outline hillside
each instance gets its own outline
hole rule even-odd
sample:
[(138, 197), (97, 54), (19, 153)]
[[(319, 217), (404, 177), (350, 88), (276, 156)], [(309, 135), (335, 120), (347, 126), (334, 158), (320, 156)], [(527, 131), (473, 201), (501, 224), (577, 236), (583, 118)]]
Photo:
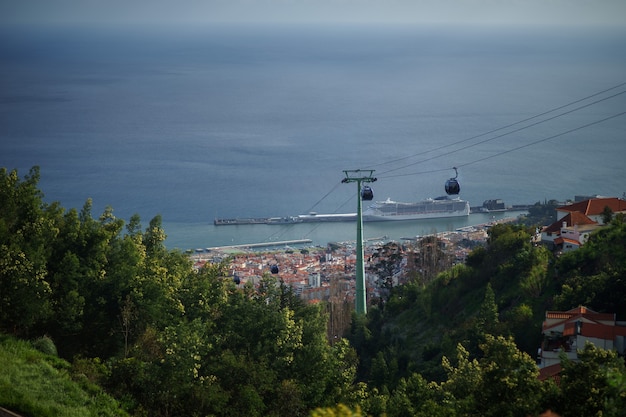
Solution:
[[(3, 371), (0, 375), (0, 406), (17, 413), (33, 417), (62, 416), (74, 417), (104, 416), (127, 416), (116, 401), (95, 384), (90, 381), (80, 368), (43, 351), (54, 353), (55, 348), (49, 339), (39, 339), (35, 344), (5, 336), (0, 336), (0, 367)], [(35, 349), (34, 345), (39, 346), (40, 350)]]
[[(35, 167), (22, 181), (15, 171), (0, 170), (0, 334), (10, 335), (0, 339), (0, 364), (7, 370), (0, 379), (0, 404), (30, 416), (64, 415), (204, 416), (306, 416), (326, 407), (361, 409), (364, 415), (396, 417), (477, 415), (524, 417), (538, 415), (548, 407), (568, 415), (597, 415), (620, 416), (626, 399), (626, 375), (623, 358), (593, 346), (585, 346), (578, 362), (564, 361), (560, 385), (540, 382), (533, 355), (540, 340), (540, 325), (546, 309), (585, 305), (599, 312), (616, 312), (619, 319), (625, 319), (626, 227), (621, 216), (591, 236), (581, 249), (556, 259), (545, 247), (533, 245), (526, 226), (500, 225), (491, 228), (486, 246), (475, 248), (464, 263), (425, 277), (416, 269), (407, 284), (389, 288), (388, 296), (364, 315), (353, 315), (348, 335), (328, 340), (326, 329), (330, 314), (325, 303), (306, 303), (269, 271), (256, 283), (237, 284), (228, 268), (228, 260), (196, 269), (185, 254), (164, 248), (165, 233), (158, 215), (142, 228), (138, 214), (127, 221), (116, 218), (111, 207), (94, 219), (89, 199), (80, 211), (44, 203), (38, 186), (39, 172)], [(32, 339), (44, 354), (31, 348)], [(120, 403), (105, 395), (96, 382)], [(426, 245), (436, 253), (436, 241)]]
[[(363, 330), (353, 328), (351, 338), (361, 358), (359, 377), (391, 390), (400, 378), (417, 371), (430, 380), (440, 380), (446, 376), (440, 362), (443, 356), (454, 356), (457, 343), (462, 342), (474, 357), (480, 357), (481, 332), (513, 337), (519, 349), (533, 356), (541, 344), (541, 327), (546, 310), (559, 309), (567, 310), (583, 304), (599, 312), (616, 313), (618, 320), (626, 320), (626, 307), (623, 302), (626, 296), (626, 225), (617, 218), (612, 224), (594, 234), (588, 243), (579, 250), (556, 258), (545, 247), (531, 245), (531, 230), (522, 225), (500, 225), (493, 228), (486, 247), (474, 249), (464, 265), (458, 265), (442, 273), (427, 285), (420, 285), (418, 277), (413, 282), (395, 288), (384, 307), (370, 310), (367, 322), (363, 323), (371, 337), (366, 342), (361, 337)], [(375, 380), (376, 368), (381, 366), (385, 368), (399, 368), (394, 376)]]

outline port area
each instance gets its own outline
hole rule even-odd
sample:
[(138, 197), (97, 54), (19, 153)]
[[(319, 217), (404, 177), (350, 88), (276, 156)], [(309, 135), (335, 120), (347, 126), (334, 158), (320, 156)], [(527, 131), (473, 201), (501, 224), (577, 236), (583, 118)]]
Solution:
[(504, 202), (498, 198), (494, 200), (486, 200), (482, 206), (470, 206), (470, 214), (477, 213), (504, 212), (517, 211), (527, 211), (531, 205), (526, 204), (518, 205), (506, 206)]
[(209, 252), (216, 250), (226, 250), (249, 249), (263, 248), (274, 247), (278, 247), (290, 245), (303, 244), (311, 244), (313, 240), (309, 239), (298, 239), (294, 240), (289, 240), (269, 242), (255, 243), (234, 245), (214, 247), (210, 247), (205, 249), (196, 249), (196, 253)]
[[(274, 274), (271, 269), (272, 264), (279, 267), (278, 276), (281, 282), (291, 287), (296, 295), (308, 302), (317, 302), (321, 300), (332, 300), (340, 289), (343, 302), (353, 303), (356, 295), (356, 285), (353, 276), (357, 266), (357, 246), (354, 240), (331, 242), (323, 246), (312, 246), (304, 241), (294, 240), (292, 241), (272, 242), (266, 247), (256, 244), (226, 246), (203, 249), (188, 252), (194, 268), (198, 269), (207, 264), (225, 262), (228, 272), (238, 287), (248, 285), (259, 286), (264, 274)], [(405, 242), (401, 244), (402, 250), (408, 253), (415, 250), (418, 241), (428, 236), (436, 236), (441, 240), (444, 250), (452, 256), (455, 263), (463, 263), (474, 246), (486, 242), (488, 237), (488, 229), (496, 224), (514, 222), (517, 217), (508, 217), (490, 222), (461, 228), (454, 231), (438, 232), (428, 235), (405, 238), (401, 240), (412, 240), (412, 243)], [(390, 241), (387, 235), (368, 239), (363, 247), (366, 270), (370, 262), (376, 262), (374, 255)], [(368, 291), (371, 297), (379, 297), (379, 287), (375, 282), (376, 274), (366, 273)], [(409, 263), (401, 262), (400, 271), (394, 274), (401, 280), (412, 275), (407, 274)], [(305, 245), (299, 250), (288, 245), (301, 242)]]
[(356, 213), (324, 214), (311, 213), (304, 215), (279, 217), (255, 218), (216, 218), (214, 221), (214, 225), (218, 226), (227, 225), (243, 225), (258, 224), (279, 225), (304, 223), (327, 222), (355, 221), (357, 216)]
[[(255, 224), (278, 225), (309, 223), (332, 222), (342, 222), (355, 221), (357, 216), (356, 213), (330, 214), (323, 214), (312, 213), (304, 215), (279, 217), (232, 218), (214, 218), (214, 225), (218, 226), (233, 225), (251, 225)], [(524, 211), (528, 210), (529, 205), (514, 205), (514, 206), (499, 208), (501, 207), (489, 208), (484, 206), (470, 207), (470, 213), (479, 213), (519, 211)]]

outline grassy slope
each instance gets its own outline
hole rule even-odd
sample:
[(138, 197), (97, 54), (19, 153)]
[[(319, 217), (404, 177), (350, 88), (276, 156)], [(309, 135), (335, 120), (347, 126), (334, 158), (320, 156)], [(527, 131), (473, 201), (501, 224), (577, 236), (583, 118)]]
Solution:
[(127, 416), (125, 412), (120, 409), (116, 401), (107, 395), (98, 387), (85, 380), (77, 381), (73, 380), (70, 371), (70, 364), (56, 357), (45, 354), (34, 349), (30, 343), (0, 335), (0, 367), (2, 371), (0, 375), (0, 405), (10, 410), (33, 417), (60, 416)]

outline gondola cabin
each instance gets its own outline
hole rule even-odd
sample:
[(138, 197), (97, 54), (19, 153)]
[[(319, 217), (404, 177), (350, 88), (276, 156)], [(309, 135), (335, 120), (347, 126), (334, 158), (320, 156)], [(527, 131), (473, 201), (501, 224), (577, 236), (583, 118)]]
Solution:
[(455, 171), (455, 177), (449, 179), (445, 184), (445, 190), (448, 195), (455, 195), (459, 194), (460, 190), (460, 186), (457, 180), (456, 179), (458, 176), (458, 171), (456, 167), (452, 167)]
[(370, 186), (363, 186), (361, 192), (361, 196), (362, 200), (367, 201), (369, 201), (373, 199), (373, 192)]
[(270, 268), (270, 272), (273, 274), (277, 274), (279, 273), (279, 269), (277, 265), (276, 264), (272, 264)]
[(448, 195), (455, 195), (459, 194), (460, 190), (460, 186), (458, 182), (455, 178), (451, 178), (446, 182), (445, 186), (445, 190)]

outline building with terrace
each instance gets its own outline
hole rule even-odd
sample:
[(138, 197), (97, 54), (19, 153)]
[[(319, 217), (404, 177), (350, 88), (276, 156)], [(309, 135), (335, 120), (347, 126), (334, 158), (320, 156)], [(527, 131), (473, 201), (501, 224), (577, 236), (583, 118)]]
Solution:
[(603, 225), (605, 220), (605, 214), (608, 212), (614, 214), (621, 213), (626, 214), (626, 200), (615, 198), (605, 198), (597, 197), (562, 206), (556, 208), (556, 221), (550, 225), (544, 227), (541, 231), (541, 242), (554, 250), (565, 252), (577, 249), (587, 241), (592, 232)]
[(600, 348), (615, 351), (621, 356), (625, 355), (626, 322), (616, 321), (616, 315), (612, 313), (599, 313), (580, 305), (574, 309), (566, 311), (547, 311), (542, 331), (543, 340), (538, 359), (541, 375), (548, 377), (554, 377), (560, 370), (560, 358), (562, 354), (571, 360), (578, 360), (578, 350), (583, 349), (586, 343), (591, 343)]

